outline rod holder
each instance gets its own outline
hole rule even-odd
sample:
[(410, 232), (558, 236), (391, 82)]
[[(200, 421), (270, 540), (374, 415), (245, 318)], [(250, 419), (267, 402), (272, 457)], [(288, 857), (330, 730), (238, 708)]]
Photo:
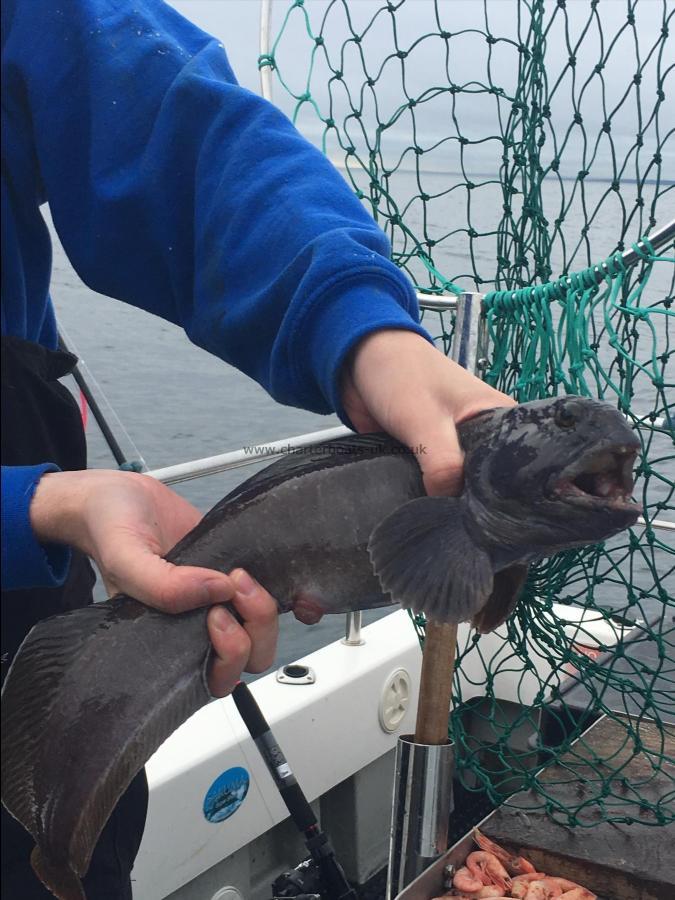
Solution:
[(361, 610), (351, 611), (346, 614), (345, 627), (345, 636), (342, 640), (342, 643), (348, 646), (362, 646), (365, 642), (361, 635), (362, 617)]
[(387, 879), (387, 900), (392, 900), (436, 859), (447, 850), (449, 819), (453, 809), (452, 779), (454, 764), (454, 744), (429, 745), (416, 743), (413, 735), (401, 735), (397, 743), (389, 859)]

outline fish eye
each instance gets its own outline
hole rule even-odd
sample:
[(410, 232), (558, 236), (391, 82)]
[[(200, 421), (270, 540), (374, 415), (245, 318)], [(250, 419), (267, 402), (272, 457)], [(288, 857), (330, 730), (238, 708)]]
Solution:
[(572, 411), (568, 406), (562, 406), (556, 411), (555, 418), (555, 422), (560, 428), (567, 429), (574, 427), (577, 423), (578, 420)]

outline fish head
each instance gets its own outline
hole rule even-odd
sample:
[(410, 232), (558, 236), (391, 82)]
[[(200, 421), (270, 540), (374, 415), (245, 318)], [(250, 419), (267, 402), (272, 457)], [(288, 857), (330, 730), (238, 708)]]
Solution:
[(521, 520), (540, 529), (541, 544), (550, 537), (551, 545), (570, 546), (602, 540), (636, 522), (640, 507), (632, 500), (634, 464), (641, 444), (622, 415), (609, 404), (586, 397), (567, 396), (531, 402), (492, 412), (481, 429), (484, 439), (478, 438), (475, 450), (467, 453), (466, 478), (470, 488), (494, 514), (505, 513), (505, 521)]

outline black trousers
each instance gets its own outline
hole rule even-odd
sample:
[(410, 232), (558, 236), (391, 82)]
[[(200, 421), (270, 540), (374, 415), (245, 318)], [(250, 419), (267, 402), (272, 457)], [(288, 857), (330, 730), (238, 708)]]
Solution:
[[(58, 380), (71, 371), (76, 361), (71, 354), (49, 350), (37, 344), (3, 336), (1, 366), (2, 429), (1, 434), (1, 457), (3, 465), (32, 465), (53, 461), (63, 470), (86, 469), (86, 443), (78, 407), (71, 394)], [(132, 900), (130, 874), (143, 832), (147, 807), (147, 782), (142, 771), (123, 796), (106, 826), (94, 851), (89, 871), (83, 882), (88, 900)], [(52, 615), (91, 603), (95, 576), (87, 558), (74, 550), (69, 575), (63, 587), (2, 591), (1, 604), (2, 677), (3, 681), (10, 662), (27, 633), (38, 621)], [(1, 887), (3, 900), (53, 900), (51, 893), (44, 888), (32, 871), (29, 860), (34, 844), (32, 837), (2, 808), (2, 833)]]

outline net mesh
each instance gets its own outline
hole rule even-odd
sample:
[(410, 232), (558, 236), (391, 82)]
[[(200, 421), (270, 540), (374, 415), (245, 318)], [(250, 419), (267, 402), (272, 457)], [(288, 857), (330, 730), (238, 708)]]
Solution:
[[(643, 523), (602, 545), (557, 555), (532, 567), (522, 602), (496, 641), (461, 629), (450, 726), (463, 788), (496, 804), (524, 789), (554, 818), (569, 825), (588, 826), (600, 821), (663, 824), (675, 820), (675, 534), (658, 523), (675, 521), (674, 385), (672, 380), (675, 250), (671, 243), (655, 249), (647, 237), (673, 217), (675, 154), (671, 112), (675, 64), (670, 32), (675, 12), (667, 2), (551, 2), (516, 0), (464, 4), (418, 0), (301, 0), (277, 1), (273, 44), (258, 64), (274, 71), (275, 100), (334, 161), (391, 239), (393, 258), (424, 294), (448, 294), (477, 288), (483, 293), (489, 343), (482, 374), (490, 383), (523, 401), (565, 392), (604, 398), (625, 413), (642, 441), (635, 495), (643, 502)], [(619, 724), (624, 743), (599, 757), (582, 733), (603, 713)], [(453, 314), (425, 313), (425, 324), (448, 352), (453, 326)], [(583, 792), (559, 792), (546, 762), (569, 750), (557, 781), (584, 784)], [(638, 757), (643, 761), (640, 781), (626, 779), (626, 765)], [(635, 246), (638, 262), (626, 267), (620, 252)], [(424, 639), (424, 618), (414, 624)]]

